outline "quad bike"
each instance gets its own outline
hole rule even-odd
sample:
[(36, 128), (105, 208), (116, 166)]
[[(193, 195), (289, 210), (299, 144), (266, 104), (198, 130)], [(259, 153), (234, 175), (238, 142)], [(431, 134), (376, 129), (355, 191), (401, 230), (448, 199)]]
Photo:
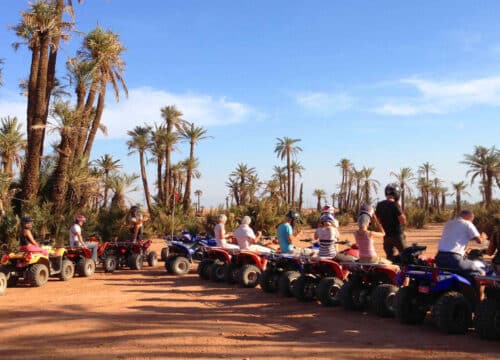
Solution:
[(218, 247), (211, 247), (205, 246), (201, 247), (202, 255), (202, 259), (198, 266), (198, 270), (197, 271), (200, 277), (205, 280), (209, 279), (216, 282), (221, 282), (225, 280), (226, 273), (226, 269), (228, 265), (231, 261), (232, 253), (231, 255), (230, 250)]
[(484, 276), (478, 276), (475, 278), (480, 284), (485, 286), (485, 293), (486, 297), (479, 304), (476, 309), (475, 328), (481, 338), (489, 340), (500, 340), (500, 275), (496, 275), (491, 272)]
[(479, 304), (478, 284), (473, 277), (464, 275), (452, 270), (437, 267), (434, 263), (429, 261), (427, 265), (410, 265), (402, 271), (401, 278), (407, 278), (409, 282), (408, 286), (401, 287), (397, 293), (394, 301), (396, 316), (403, 324), (418, 324), (423, 322), (428, 311), (431, 310), (436, 326), (443, 332), (451, 334), (464, 334), (472, 324), (472, 320), (474, 308)]
[[(319, 300), (322, 305), (327, 306), (334, 306), (339, 304), (338, 294), (349, 274), (347, 267), (343, 266), (333, 259), (323, 258), (315, 256), (307, 258), (303, 266), (302, 274), (295, 281), (292, 288), (293, 295), (300, 301), (308, 301)], [(359, 257), (359, 251), (356, 245), (352, 245), (347, 241), (337, 242), (344, 245), (349, 245), (349, 247), (341, 251), (340, 254), (349, 255), (355, 258)]]
[(224, 279), (230, 284), (238, 283), (244, 287), (253, 288), (257, 286), (262, 272), (265, 270), (267, 261), (266, 254), (247, 250), (232, 250), (232, 255), (229, 263), (225, 265)]
[(82, 277), (91, 277), (95, 272), (96, 265), (92, 257), (92, 253), (91, 249), (84, 247), (66, 247), (66, 252), (65, 257), (70, 260), (73, 264), (75, 269), (75, 273)]
[(110, 273), (114, 272), (117, 268), (127, 266), (134, 270), (141, 270), (143, 266), (143, 262), (147, 261), (149, 266), (154, 267), (157, 263), (157, 256), (156, 252), (148, 250), (152, 242), (151, 240), (140, 240), (136, 242), (125, 241), (123, 242), (106, 242), (100, 245), (98, 249), (98, 256), (104, 267), (104, 271)]
[(179, 275), (183, 275), (189, 272), (191, 264), (195, 261), (202, 261), (203, 255), (202, 247), (209, 246), (215, 246), (215, 241), (204, 238), (196, 238), (191, 241), (168, 241), (168, 247), (162, 249), (162, 257), (165, 257), (165, 268), (168, 273)]
[(49, 276), (58, 276), (61, 280), (66, 281), (72, 278), (74, 274), (74, 266), (72, 262), (65, 257), (66, 249), (62, 248), (53, 248), (49, 246), (45, 246), (46, 249), (42, 249), (42, 251), (28, 251), (25, 247), (21, 247), (20, 251), (11, 253), (3, 256), (1, 262), (2, 266), (1, 270), (5, 275), (7, 279), (7, 286), (12, 287), (17, 285), (21, 277), (26, 284), (38, 287), (43, 286), (48, 280)]
[(260, 287), (265, 292), (272, 293), (276, 292), (282, 296), (292, 296), (290, 289), (295, 280), (298, 278), (303, 271), (303, 264), (307, 259), (307, 255), (282, 254), (278, 253), (272, 253), (264, 255), (267, 260), (266, 270), (262, 272), (260, 279)]

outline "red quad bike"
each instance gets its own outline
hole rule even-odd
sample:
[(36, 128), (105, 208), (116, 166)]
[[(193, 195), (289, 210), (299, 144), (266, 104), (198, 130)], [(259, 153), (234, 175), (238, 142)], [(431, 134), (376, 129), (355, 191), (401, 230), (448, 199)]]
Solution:
[(231, 261), (232, 253), (231, 255), (230, 250), (218, 247), (202, 247), (202, 261), (199, 263), (197, 271), (201, 279), (207, 280), (211, 280), (217, 282), (221, 282), (225, 280), (226, 269), (228, 265)]
[(265, 254), (247, 250), (232, 250), (231, 262), (227, 264), (225, 268), (225, 280), (230, 284), (239, 283), (242, 287), (253, 288), (258, 285), (261, 274), (265, 269), (267, 261)]
[[(331, 259), (317, 257), (305, 258), (302, 273), (293, 284), (291, 289), (294, 296), (300, 301), (312, 301), (316, 299), (324, 306), (337, 306), (340, 302), (338, 297), (339, 291), (343, 285), (349, 274), (349, 270), (336, 261)], [(352, 245), (347, 241), (337, 242), (344, 245), (350, 245), (350, 247), (339, 253), (345, 255), (350, 255), (356, 258), (360, 255), (356, 245)]]
[(98, 250), (98, 255), (102, 263), (103, 263), (104, 271), (110, 273), (114, 272), (117, 268), (127, 266), (134, 270), (141, 270), (143, 266), (143, 262), (147, 261), (149, 266), (154, 267), (157, 263), (157, 256), (156, 252), (148, 250), (152, 242), (151, 240), (140, 240), (134, 243), (129, 241), (121, 242), (106, 242), (101, 245)]
[(81, 277), (91, 277), (95, 272), (96, 265), (92, 257), (92, 252), (89, 248), (83, 247), (66, 247), (66, 258), (70, 260), (74, 265), (76, 273)]

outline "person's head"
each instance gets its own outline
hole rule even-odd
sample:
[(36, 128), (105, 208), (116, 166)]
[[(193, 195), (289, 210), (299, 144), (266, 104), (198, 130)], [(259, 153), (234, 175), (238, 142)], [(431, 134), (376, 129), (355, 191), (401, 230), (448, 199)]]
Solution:
[(320, 222), (322, 226), (333, 226), (335, 221), (334, 216), (328, 213), (324, 213), (320, 218)]
[(362, 204), (360, 207), (359, 211), (359, 215), (363, 214), (367, 214), (371, 219), (374, 215), (374, 210), (370, 205), (366, 204)]
[(33, 220), (31, 216), (26, 215), (21, 218), (21, 225), (23, 229), (31, 229), (33, 224)]
[(226, 223), (227, 219), (227, 216), (224, 214), (220, 214), (219, 216), (218, 214), (217, 221), (219, 223), (224, 223), (222, 224)]
[(76, 214), (74, 221), (76, 224), (83, 225), (86, 221), (86, 217), (84, 215), (78, 214), (77, 216)]
[(301, 222), (301, 218), (300, 214), (297, 211), (293, 210), (289, 210), (285, 216), (286, 221), (290, 223), (293, 227), (296, 222)]
[(401, 190), (399, 185), (395, 183), (391, 183), (386, 186), (384, 192), (387, 199), (393, 199), (394, 201), (398, 201), (400, 197), (401, 191)]
[(369, 226), (371, 221), (371, 216), (366, 213), (360, 213), (360, 214), (357, 221), (358, 227), (361, 230), (367, 230)]
[(465, 209), (461, 211), (459, 215), (461, 218), (467, 221), (473, 221), (474, 219), (474, 215), (472, 211), (467, 209)]
[(251, 221), (251, 218), (248, 216), (244, 216), (241, 220), (241, 225), (250, 225)]
[(333, 215), (335, 211), (335, 209), (334, 207), (327, 204), (326, 204), (322, 207), (321, 212), (323, 214), (328, 213), (326, 214), (331, 214)]

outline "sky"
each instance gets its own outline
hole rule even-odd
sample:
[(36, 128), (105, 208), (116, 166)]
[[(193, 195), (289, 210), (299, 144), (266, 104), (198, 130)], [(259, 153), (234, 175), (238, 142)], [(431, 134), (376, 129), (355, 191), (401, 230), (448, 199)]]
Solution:
[[(466, 180), (467, 168), (461, 162), (466, 154), (472, 153), (476, 145), (497, 146), (500, 132), (500, 29), (498, 22), (500, 2), (494, 1), (336, 1), (238, 1), (150, 0), (141, 2), (126, 0), (88, 0), (80, 4), (73, 0), (78, 33), (61, 47), (57, 77), (64, 79), (64, 63), (81, 46), (83, 34), (99, 25), (118, 34), (127, 50), (122, 56), (127, 65), (124, 76), (129, 89), (129, 98), (122, 96), (118, 103), (109, 95), (103, 119), (109, 135), (100, 135), (93, 149), (92, 158), (108, 153), (122, 161), (124, 171), (140, 173), (137, 156), (128, 156), (126, 132), (138, 125), (161, 123), (160, 108), (175, 104), (184, 114), (183, 118), (207, 129), (211, 138), (199, 143), (196, 149), (202, 177), (193, 181), (193, 190), (203, 190), (201, 204), (206, 207), (223, 204), (228, 193), (224, 182), (240, 162), (255, 167), (261, 179), (270, 180), (275, 165), (285, 165), (273, 152), (278, 138), (288, 137), (301, 140), (297, 159), (305, 168), (303, 176), (305, 207), (315, 207), (314, 189), (324, 189), (328, 195), (336, 191), (341, 179), (339, 168), (335, 166), (343, 157), (351, 160), (356, 168), (373, 167), (373, 178), (380, 182), (380, 190), (395, 179), (391, 174), (406, 166), (416, 171), (423, 162), (434, 164), (436, 175), (451, 189), (451, 183)], [(8, 26), (17, 24), (29, 1), (1, 0), (0, 5), (0, 58), (4, 60), (3, 71), (4, 85), (0, 89), (0, 117), (13, 116), (25, 120), (26, 99), (19, 95), (18, 82), (28, 76), (30, 56), (25, 46), (14, 52), (11, 44), (17, 40)], [(188, 144), (181, 144), (173, 157), (174, 162), (188, 157)], [(478, 201), (477, 182), (469, 190), (468, 201)], [(148, 169), (150, 183), (155, 178), (155, 166), (151, 162)], [(131, 194), (130, 200), (144, 202), (139, 194)]]

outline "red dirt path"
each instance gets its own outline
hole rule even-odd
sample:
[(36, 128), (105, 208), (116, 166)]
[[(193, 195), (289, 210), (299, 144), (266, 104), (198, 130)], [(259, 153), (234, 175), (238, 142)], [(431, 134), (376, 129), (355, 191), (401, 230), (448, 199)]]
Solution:
[[(403, 326), (393, 319), (381, 319), (369, 313), (348, 312), (340, 308), (324, 308), (318, 304), (300, 303), (291, 298), (280, 298), (257, 289), (244, 289), (233, 286), (200, 281), (195, 272), (183, 277), (166, 275), (161, 261), (156, 268), (146, 268), (141, 271), (121, 270), (109, 275), (99, 270), (91, 279), (75, 278), (66, 283), (54, 279), (42, 288), (9, 288), (6, 295), (0, 298), (0, 359), (166, 359), (178, 358), (201, 359), (288, 359), (292, 358), (327, 359), (485, 359), (500, 358), (500, 343), (481, 340), (472, 332), (464, 336), (452, 336), (439, 333), (428, 318), (423, 326)], [(442, 227), (434, 225), (424, 230), (407, 232), (409, 241), (429, 245), (428, 254), (433, 256)], [(349, 238), (349, 228), (342, 228), (342, 238)], [(158, 250), (164, 244), (156, 240), (155, 246)]]

